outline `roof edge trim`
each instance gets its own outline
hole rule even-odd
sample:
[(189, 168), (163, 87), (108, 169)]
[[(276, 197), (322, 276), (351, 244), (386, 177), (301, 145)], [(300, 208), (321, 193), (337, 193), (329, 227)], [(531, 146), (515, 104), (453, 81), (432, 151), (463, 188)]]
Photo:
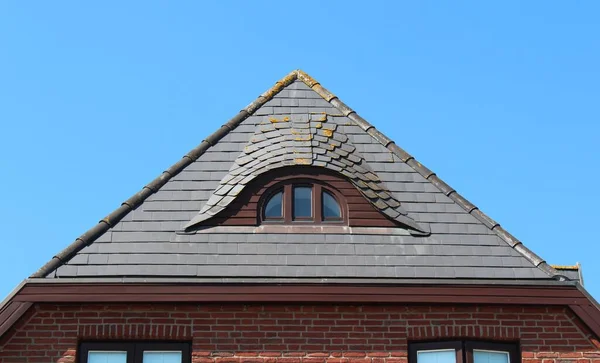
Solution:
[(1, 313), (12, 299), (12, 298), (18, 294), (27, 283), (30, 280), (22, 280), (5, 298), (5, 299), (0, 302), (0, 313)]
[(560, 281), (553, 279), (480, 279), (468, 278), (464, 279), (448, 278), (405, 278), (401, 279), (389, 278), (354, 278), (350, 277), (318, 278), (307, 277), (285, 278), (239, 277), (223, 278), (199, 277), (193, 278), (161, 276), (163, 277), (141, 276), (135, 277), (117, 276), (115, 277), (72, 277), (56, 279), (35, 278), (26, 280), (28, 285), (35, 285), (39, 284), (46, 285), (52, 284), (57, 285), (71, 284), (82, 285), (99, 283), (116, 285), (144, 283), (149, 284), (169, 284), (173, 286), (184, 284), (228, 285), (251, 284), (268, 286), (273, 285), (289, 285), (306, 284), (315, 286), (330, 285), (345, 285), (362, 284), (388, 286), (395, 286), (399, 285), (414, 286), (464, 285), (515, 286), (543, 287), (550, 286), (568, 286), (575, 287), (578, 283), (572, 280), (566, 281)]

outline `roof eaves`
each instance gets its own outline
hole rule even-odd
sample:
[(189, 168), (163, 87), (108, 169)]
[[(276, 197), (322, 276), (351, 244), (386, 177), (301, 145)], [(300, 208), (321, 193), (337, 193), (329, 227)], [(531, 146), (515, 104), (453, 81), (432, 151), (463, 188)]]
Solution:
[(171, 179), (196, 160), (243, 121), (285, 87), (295, 81), (298, 76), (298, 71), (293, 71), (277, 82), (274, 86), (262, 94), (258, 98), (243, 109), (235, 116), (227, 122), (188, 153), (179, 161), (166, 170), (159, 176), (147, 185), (140, 191), (125, 201), (115, 210), (104, 218), (96, 225), (79, 237), (66, 248), (55, 256), (30, 277), (35, 278), (45, 277), (72, 258), (80, 251), (91, 244), (116, 224), (129, 213), (138, 207), (151, 195), (155, 193)]
[(100, 283), (123, 284), (131, 284), (140, 283), (159, 284), (163, 283), (174, 284), (239, 284), (244, 283), (273, 285), (274, 284), (312, 284), (316, 285), (329, 284), (340, 284), (401, 285), (430, 285), (434, 286), (445, 285), (480, 285), (513, 286), (576, 286), (576, 281), (560, 281), (552, 279), (486, 279), (468, 278), (464, 279), (448, 278), (361, 278), (341, 277), (319, 278), (304, 278), (300, 277), (290, 278), (242, 277), (197, 277), (193, 278), (183, 277), (165, 277), (148, 276), (146, 277), (85, 277), (50, 279), (37, 278), (28, 280), (28, 285), (43, 284), (83, 284), (81, 285)]
[(17, 295), (26, 284), (29, 280), (24, 280), (16, 286), (0, 304), (0, 312), (2, 312), (11, 301), (12, 301), (13, 297)]
[(557, 271), (543, 259), (537, 255), (493, 220), (442, 180), (434, 173), (415, 159), (414, 157), (394, 143), (393, 141), (378, 130), (371, 124), (359, 115), (336, 96), (324, 88), (315, 80), (301, 70), (297, 70), (298, 78), (331, 104), (394, 154), (402, 161), (409, 165), (418, 173), (428, 180), (443, 193), (455, 202), (462, 208), (482, 223), (510, 246), (522, 255), (535, 266), (551, 277), (561, 279), (569, 280)]
[(581, 284), (577, 284), (576, 286), (579, 291), (580, 291), (588, 298), (592, 305), (593, 306), (596, 308), (600, 315), (600, 303), (584, 288)]

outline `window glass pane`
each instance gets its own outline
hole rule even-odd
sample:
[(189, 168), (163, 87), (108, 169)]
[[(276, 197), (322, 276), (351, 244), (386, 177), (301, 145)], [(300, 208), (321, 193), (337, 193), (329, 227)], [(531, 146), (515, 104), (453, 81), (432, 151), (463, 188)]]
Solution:
[(509, 354), (506, 352), (491, 351), (479, 350), (473, 350), (474, 363), (509, 363)]
[(312, 195), (312, 187), (296, 187), (293, 189), (294, 193), (294, 218), (311, 217), (312, 215), (312, 201), (311, 203)]
[(127, 363), (127, 352), (121, 351), (88, 351), (88, 363)]
[(283, 208), (282, 200), (283, 192), (278, 192), (270, 198), (265, 208), (265, 218), (281, 218), (283, 215), (283, 211), (282, 206)]
[(322, 199), (323, 207), (322, 205), (323, 213), (323, 218), (341, 218), (341, 210), (339, 205), (335, 199), (330, 193), (323, 191), (322, 195)]
[(182, 353), (179, 351), (166, 352), (154, 351), (145, 351), (143, 354), (143, 363), (182, 363)]
[(453, 350), (441, 350), (421, 351), (417, 352), (417, 359), (418, 363), (456, 363), (456, 351), (452, 349)]

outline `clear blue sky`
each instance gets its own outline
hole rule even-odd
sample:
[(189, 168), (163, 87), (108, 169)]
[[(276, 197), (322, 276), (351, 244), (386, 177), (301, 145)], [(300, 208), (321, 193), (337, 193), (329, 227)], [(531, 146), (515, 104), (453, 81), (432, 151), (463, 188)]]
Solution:
[(594, 2), (501, 1), (492, 6), (490, 2), (310, 1), (166, 1), (40, 2), (4, 1), (0, 3), (0, 219), (1, 233), (0, 296), (6, 296), (12, 288), (174, 162), (293, 68), (305, 70), (549, 262), (555, 264), (582, 263), (587, 289), (600, 299), (599, 233), (600, 165), (600, 3)]

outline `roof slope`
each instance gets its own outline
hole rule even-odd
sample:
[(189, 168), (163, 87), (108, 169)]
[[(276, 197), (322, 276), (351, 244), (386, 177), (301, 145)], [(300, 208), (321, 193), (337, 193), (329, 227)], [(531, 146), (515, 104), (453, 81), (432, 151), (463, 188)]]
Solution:
[[(232, 279), (237, 278), (286, 279), (313, 278), (325, 279), (346, 278), (439, 279), (550, 279), (559, 273), (440, 179), (302, 71), (293, 71), (198, 146), (181, 160), (55, 257), (31, 277), (64, 278), (100, 277), (105, 278), (162, 277)], [(427, 229), (428, 235), (412, 235), (408, 229), (350, 228), (313, 234), (268, 233), (257, 228), (239, 227), (214, 227), (187, 233), (183, 230), (205, 217), (206, 212), (218, 213), (219, 204), (233, 188), (220, 192), (240, 166), (240, 160), (252, 153), (253, 138), (265, 127), (277, 128), (273, 119), (282, 120), (288, 118), (298, 123), (315, 121), (312, 115), (319, 115), (344, 143), (353, 147), (358, 159), (353, 164), (373, 173), (406, 226), (419, 230)], [(370, 188), (360, 189), (365, 196)]]

